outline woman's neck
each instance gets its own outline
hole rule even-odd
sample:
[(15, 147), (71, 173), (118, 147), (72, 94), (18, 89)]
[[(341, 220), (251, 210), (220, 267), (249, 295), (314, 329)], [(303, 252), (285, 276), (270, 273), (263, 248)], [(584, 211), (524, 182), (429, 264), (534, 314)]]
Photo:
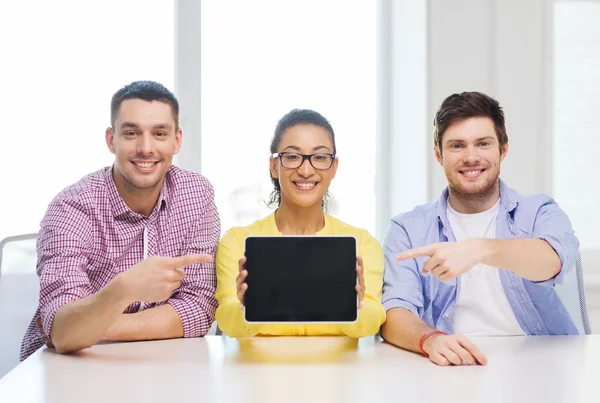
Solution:
[(325, 227), (325, 215), (320, 205), (316, 205), (308, 207), (302, 207), (295, 205), (290, 205), (282, 201), (275, 213), (275, 220), (278, 230), (284, 235), (314, 235)]

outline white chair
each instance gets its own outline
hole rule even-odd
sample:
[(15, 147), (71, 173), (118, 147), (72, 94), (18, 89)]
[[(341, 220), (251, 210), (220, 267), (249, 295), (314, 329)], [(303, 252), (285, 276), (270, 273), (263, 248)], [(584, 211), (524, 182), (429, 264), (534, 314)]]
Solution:
[(572, 270), (565, 276), (562, 284), (556, 285), (555, 289), (561, 300), (570, 314), (574, 322), (578, 329), (580, 334), (588, 335), (592, 333), (588, 315), (585, 288), (581, 258), (579, 257), (576, 263), (574, 270)]
[(1, 378), (19, 363), (20, 345), (26, 330), (37, 308), (39, 299), (39, 281), (36, 271), (36, 234), (25, 234), (6, 238), (0, 241), (0, 374)]
[(38, 233), (29, 233), (20, 235), (12, 236), (5, 238), (0, 241), (0, 274), (35, 273), (36, 256), (35, 241)]

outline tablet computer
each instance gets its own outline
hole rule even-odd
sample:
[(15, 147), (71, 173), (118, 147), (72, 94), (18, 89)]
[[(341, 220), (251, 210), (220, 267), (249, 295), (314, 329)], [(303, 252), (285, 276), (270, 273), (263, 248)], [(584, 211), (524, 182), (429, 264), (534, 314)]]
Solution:
[(357, 280), (356, 267), (357, 248), (356, 239), (351, 236), (248, 236), (245, 241), (246, 269), (248, 273), (246, 280), (248, 287), (244, 296), (245, 320), (249, 323), (350, 323), (356, 321), (358, 316), (356, 284)]

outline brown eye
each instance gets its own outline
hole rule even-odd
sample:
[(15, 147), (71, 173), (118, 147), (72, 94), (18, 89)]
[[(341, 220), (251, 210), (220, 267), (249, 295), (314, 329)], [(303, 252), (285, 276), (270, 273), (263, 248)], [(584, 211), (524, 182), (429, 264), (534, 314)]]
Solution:
[(292, 162), (297, 161), (300, 157), (296, 154), (286, 154), (284, 157), (285, 160), (288, 161)]

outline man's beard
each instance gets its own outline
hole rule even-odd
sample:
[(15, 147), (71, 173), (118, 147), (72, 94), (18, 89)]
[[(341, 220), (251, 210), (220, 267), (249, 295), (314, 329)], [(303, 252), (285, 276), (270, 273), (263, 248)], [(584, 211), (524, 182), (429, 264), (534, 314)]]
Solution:
[(457, 185), (449, 181), (448, 186), (451, 193), (454, 197), (462, 202), (470, 205), (479, 204), (484, 204), (493, 197), (496, 193), (498, 189), (499, 185), (498, 176), (499, 178), (499, 171), (497, 176), (493, 179), (481, 190), (472, 192), (464, 191), (460, 185)]

